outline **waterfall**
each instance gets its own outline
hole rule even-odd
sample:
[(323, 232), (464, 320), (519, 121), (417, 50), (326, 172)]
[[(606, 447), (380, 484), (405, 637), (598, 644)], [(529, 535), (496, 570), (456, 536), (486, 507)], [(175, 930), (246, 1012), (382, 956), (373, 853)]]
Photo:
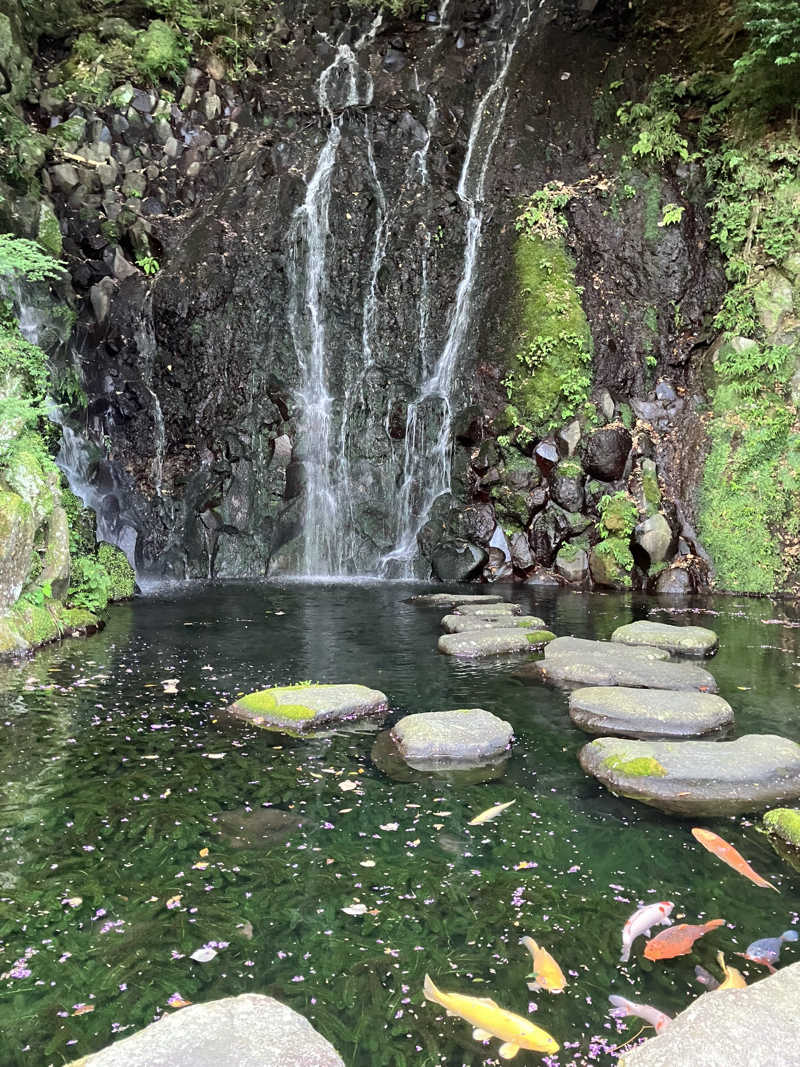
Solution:
[[(407, 408), (403, 474), (399, 497), (396, 547), (379, 561), (379, 573), (405, 578), (413, 575), (413, 561), (417, 554), (417, 536), (425, 523), (436, 500), (450, 489), (451, 449), (451, 396), (455, 370), (464, 345), (471, 319), (471, 302), (483, 221), (483, 202), (486, 174), (507, 106), (505, 84), (519, 33), (518, 29), (511, 42), (505, 46), (505, 56), (494, 79), (478, 103), (473, 118), (457, 190), (466, 215), (462, 271), (448, 325), (447, 335), (438, 360), (424, 377), (417, 397)], [(424, 333), (427, 338), (427, 320)]]

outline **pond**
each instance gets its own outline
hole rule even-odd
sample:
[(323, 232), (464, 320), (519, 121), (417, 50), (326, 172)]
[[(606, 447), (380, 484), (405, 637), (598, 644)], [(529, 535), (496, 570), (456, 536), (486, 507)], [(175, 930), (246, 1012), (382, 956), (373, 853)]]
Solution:
[[(498, 1063), (496, 1040), (485, 1046), (471, 1038), (471, 1027), (421, 998), (425, 972), (443, 989), (490, 997), (546, 1028), (563, 1047), (548, 1064), (610, 1064), (641, 1025), (635, 1018), (619, 1025), (607, 1015), (611, 992), (675, 1013), (703, 991), (693, 975), (697, 962), (717, 974), (716, 949), (733, 956), (757, 937), (774, 936), (798, 920), (800, 877), (776, 857), (753, 819), (705, 820), (780, 889), (776, 894), (753, 885), (710, 856), (690, 835), (691, 824), (609, 795), (577, 766), (576, 752), (587, 738), (568, 721), (566, 692), (516, 680), (517, 659), (468, 664), (437, 654), (440, 613), (404, 602), (427, 587), (390, 583), (328, 585), (285, 583), (174, 586), (114, 609), (102, 634), (43, 650), (32, 660), (0, 668), (0, 1064), (33, 1067), (70, 1062), (174, 1010), (175, 997), (196, 1003), (244, 992), (266, 992), (301, 1012), (334, 1044), (349, 1067)], [(362, 683), (387, 693), (394, 717), (414, 711), (480, 706), (512, 722), (517, 741), (503, 777), (473, 785), (433, 779), (391, 781), (370, 759), (378, 727), (363, 724), (310, 740), (296, 740), (227, 719), (224, 709), (242, 692), (305, 680)], [(562, 634), (607, 638), (616, 626), (640, 617), (709, 625), (720, 634), (721, 650), (710, 666), (737, 715), (736, 732), (776, 732), (799, 741), (800, 631), (794, 606), (742, 598), (712, 598), (671, 613), (646, 598), (516, 588), (506, 594)], [(655, 965), (641, 958), (641, 940), (630, 967), (619, 966), (621, 925), (639, 903), (669, 898), (688, 923), (723, 917), (727, 924), (696, 944), (693, 955)], [(527, 992), (530, 957), (519, 941), (526, 934), (550, 949), (570, 984), (561, 996)], [(468, 827), (469, 820), (492, 804), (515, 801), (495, 822)], [(189, 958), (204, 945), (217, 953), (205, 964)], [(516, 1063), (540, 1063), (539, 1055), (522, 1052)], [(784, 963), (800, 957), (795, 945), (785, 946)], [(745, 963), (749, 982), (766, 972)]]

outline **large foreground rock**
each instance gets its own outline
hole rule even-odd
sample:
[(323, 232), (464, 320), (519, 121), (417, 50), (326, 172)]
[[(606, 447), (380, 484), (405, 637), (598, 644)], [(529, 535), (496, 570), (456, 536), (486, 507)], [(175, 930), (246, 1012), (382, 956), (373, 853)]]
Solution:
[(579, 759), (583, 770), (594, 776), (613, 793), (648, 804), (670, 814), (686, 816), (723, 816), (755, 811), (800, 798), (800, 744), (775, 735), (746, 735), (734, 741), (637, 741), (605, 737), (594, 740), (580, 750)]
[(715, 679), (708, 671), (692, 665), (642, 660), (631, 656), (626, 660), (612, 656), (604, 658), (595, 654), (547, 658), (527, 665), (516, 672), (517, 676), (527, 680), (541, 680), (556, 684), (602, 686), (624, 686), (628, 687), (688, 691), (716, 692), (717, 686)]
[(579, 688), (569, 695), (569, 713), (573, 723), (590, 734), (637, 738), (685, 738), (707, 734), (731, 724), (735, 715), (729, 704), (719, 696), (701, 692), (639, 689), (620, 686)]
[(336, 684), (332, 685), (299, 685), (271, 688), (241, 697), (227, 709), (231, 714), (261, 727), (297, 731), (309, 730), (332, 722), (355, 719), (380, 714), (388, 709), (387, 697), (382, 692), (355, 684)]
[(271, 997), (257, 994), (244, 994), (184, 1008), (148, 1026), (140, 1032), (73, 1063), (70, 1067), (344, 1067), (344, 1063), (331, 1044), (314, 1030), (304, 1017)]
[(664, 649), (670, 653), (686, 656), (708, 656), (717, 651), (719, 643), (718, 636), (710, 629), (694, 626), (680, 626), (644, 620), (624, 625), (616, 629), (612, 635), (612, 641), (633, 646), (648, 645)]
[(545, 651), (546, 658), (560, 658), (574, 656), (590, 656), (605, 659), (612, 657), (629, 662), (632, 657), (638, 660), (662, 661), (669, 659), (669, 653), (663, 649), (647, 646), (634, 646), (627, 648), (609, 642), (564, 636), (557, 638), (548, 645)]
[(495, 594), (468, 595), (466, 594), (434, 593), (420, 595), (410, 598), (407, 602), (420, 606), (451, 608), (472, 603), (479, 603), (482, 607), (503, 602), (503, 597)]
[(622, 1057), (619, 1067), (800, 1067), (800, 1043), (798, 1039), (798, 1005), (800, 1001), (800, 963), (793, 963), (743, 989), (722, 990), (703, 994), (675, 1018), (663, 1032)]
[(459, 633), (478, 630), (483, 630), (500, 628), (545, 629), (547, 624), (541, 618), (533, 616), (523, 616), (506, 614), (494, 616), (489, 618), (472, 613), (467, 615), (460, 615), (452, 614), (444, 616), (442, 620), (442, 628), (449, 633)]
[(391, 734), (403, 758), (412, 765), (438, 763), (478, 764), (493, 760), (505, 753), (510, 748), (514, 734), (509, 723), (483, 709), (472, 708), (415, 714), (403, 718), (392, 728)]
[(475, 658), (508, 653), (517, 653), (532, 652), (541, 648), (555, 636), (548, 630), (532, 630), (508, 627), (498, 628), (483, 630), (472, 630), (462, 633), (443, 634), (438, 641), (438, 650), (447, 655), (465, 658)]

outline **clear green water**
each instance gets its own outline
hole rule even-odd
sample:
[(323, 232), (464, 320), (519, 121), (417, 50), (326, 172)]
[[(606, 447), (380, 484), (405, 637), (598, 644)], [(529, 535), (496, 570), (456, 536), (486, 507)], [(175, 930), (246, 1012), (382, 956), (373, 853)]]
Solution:
[[(425, 971), (442, 987), (489, 997), (524, 1015), (535, 1001), (533, 1019), (565, 1044), (558, 1063), (612, 1063), (591, 1039), (596, 1035), (615, 1045), (640, 1029), (635, 1019), (621, 1035), (606, 1014), (611, 991), (676, 1012), (701, 991), (692, 974), (698, 961), (715, 972), (714, 951), (733, 953), (758, 937), (776, 935), (798, 919), (800, 876), (780, 862), (748, 820), (704, 821), (738, 847), (781, 893), (756, 888), (697, 846), (687, 824), (613, 797), (581, 773), (574, 755), (586, 738), (569, 724), (563, 691), (523, 685), (511, 676), (519, 660), (470, 666), (436, 654), (440, 615), (402, 602), (415, 588), (398, 585), (233, 585), (169, 591), (115, 609), (103, 634), (43, 651), (32, 661), (0, 670), (0, 973), (30, 969), (30, 977), (0, 979), (0, 1065), (63, 1064), (140, 1028), (166, 1011), (173, 992), (195, 1003), (252, 990), (273, 995), (306, 1015), (336, 1046), (349, 1066), (497, 1063), (497, 1045), (472, 1042), (469, 1027), (421, 999)], [(240, 692), (303, 680), (367, 683), (388, 693), (395, 714), (479, 705), (512, 721), (517, 741), (504, 778), (480, 784), (390, 781), (370, 760), (375, 729), (367, 727), (300, 742), (227, 721), (222, 709)], [(738, 715), (737, 732), (777, 732), (799, 740), (800, 630), (761, 623), (772, 616), (797, 618), (794, 609), (764, 601), (721, 599), (704, 605), (721, 614), (673, 617), (717, 628), (723, 645), (711, 666)], [(729, 922), (682, 959), (655, 965), (638, 958), (625, 971), (618, 966), (621, 924), (638, 903), (667, 898), (692, 922), (722, 916)], [(653, 611), (654, 602), (629, 597), (516, 591), (509, 594), (561, 634), (608, 637), (615, 626)], [(526, 933), (548, 947), (569, 976), (565, 995), (527, 994), (528, 955), (518, 941)], [(220, 812), (250, 809), (257, 820), (264, 804), (303, 818), (303, 827), (278, 837), (253, 829), (237, 841), (216, 820)], [(516, 801), (495, 823), (467, 828), (468, 819), (493, 803)], [(188, 955), (210, 941), (229, 942), (210, 963), (193, 963)], [(340, 910), (358, 900), (377, 913), (351, 917)], [(176, 694), (164, 693), (164, 679), (178, 679)], [(539, 1063), (538, 1055), (522, 1052), (516, 1063)], [(797, 946), (788, 945), (782, 962), (798, 959)], [(91, 1013), (72, 1015), (81, 1002), (95, 1006)], [(357, 781), (358, 790), (341, 791), (343, 780)]]

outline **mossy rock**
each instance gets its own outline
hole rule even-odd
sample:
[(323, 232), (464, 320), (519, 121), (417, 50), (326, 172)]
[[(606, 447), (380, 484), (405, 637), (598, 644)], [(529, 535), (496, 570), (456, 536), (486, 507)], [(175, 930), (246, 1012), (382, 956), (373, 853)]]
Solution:
[(589, 687), (575, 690), (570, 694), (569, 711), (572, 722), (587, 733), (599, 735), (638, 738), (687, 738), (708, 734), (733, 724), (734, 715), (730, 705), (718, 695), (698, 692), (638, 689), (620, 686), (608, 687)]
[(444, 654), (461, 658), (478, 658), (505, 654), (530, 652), (537, 648), (541, 648), (549, 641), (553, 639), (555, 635), (545, 630), (529, 630), (503, 626), (499, 621), (496, 627), (484, 630), (471, 630), (466, 632), (445, 634), (438, 639), (438, 650)]
[(36, 528), (31, 505), (17, 493), (0, 489), (0, 611), (11, 606), (18, 599), (29, 572)]
[(154, 83), (158, 83), (161, 79), (177, 80), (187, 69), (188, 63), (185, 52), (175, 31), (165, 22), (156, 19), (151, 22), (144, 34), (140, 35), (134, 47), (133, 58), (140, 73)]
[(669, 660), (669, 653), (662, 649), (644, 645), (623, 648), (610, 642), (565, 636), (556, 639), (547, 646), (545, 657), (549, 659), (568, 657), (587, 657), (598, 658), (605, 661), (613, 657), (622, 662), (630, 662), (631, 659), (655, 662)]
[(101, 542), (97, 549), (97, 559), (109, 577), (109, 591), (108, 598), (109, 602), (129, 599), (133, 597), (135, 589), (135, 573), (123, 552), (117, 547), (106, 542)]
[(769, 834), (781, 838), (784, 842), (800, 849), (800, 808), (777, 808), (766, 812), (763, 818), (763, 826)]
[(617, 628), (612, 635), (611, 641), (628, 645), (647, 645), (661, 648), (670, 653), (685, 656), (705, 657), (713, 655), (718, 650), (719, 640), (715, 632), (707, 628), (694, 626), (681, 626), (645, 620), (641, 620)]
[(466, 605), (477, 604), (479, 608), (506, 602), (502, 596), (494, 594), (485, 594), (433, 593), (411, 597), (407, 602), (417, 606), (443, 608), (458, 608)]
[(616, 771), (623, 775), (630, 777), (665, 777), (667, 772), (664, 767), (653, 757), (644, 756), (627, 759), (617, 756), (609, 756), (603, 763), (604, 769)]
[(529, 681), (538, 680), (558, 685), (609, 686), (622, 686), (634, 688), (683, 691), (716, 692), (717, 686), (715, 679), (708, 671), (692, 665), (664, 662), (652, 662), (630, 657), (603, 657), (590, 654), (567, 655), (549, 658), (545, 651), (545, 659), (527, 665), (517, 672), (517, 676)]
[(442, 618), (442, 627), (448, 633), (460, 633), (500, 628), (518, 628), (528, 630), (542, 630), (546, 628), (545, 621), (538, 617), (506, 614), (488, 618), (474, 614), (462, 615), (450, 614)]
[(454, 614), (467, 616), (474, 615), (486, 618), (492, 618), (504, 616), (513, 616), (521, 614), (521, 608), (519, 605), (507, 602), (502, 602), (489, 605), (483, 605), (479, 603), (460, 604), (455, 606), (454, 610)]
[(634, 562), (629, 546), (628, 540), (617, 537), (608, 537), (592, 548), (589, 554), (589, 567), (592, 579), (597, 586), (620, 589), (630, 589), (632, 584), (631, 573)]
[(294, 732), (303, 732), (327, 724), (382, 714), (388, 710), (388, 702), (385, 694), (361, 685), (353, 684), (312, 685), (298, 684), (293, 686), (274, 687), (240, 697), (228, 710), (232, 715), (268, 729), (288, 729)]
[(438, 712), (420, 713), (404, 717), (392, 728), (391, 734), (403, 758), (412, 766), (422, 769), (427, 765), (448, 764), (473, 765), (495, 760), (510, 748), (513, 737), (512, 725), (483, 709), (471, 708)]

